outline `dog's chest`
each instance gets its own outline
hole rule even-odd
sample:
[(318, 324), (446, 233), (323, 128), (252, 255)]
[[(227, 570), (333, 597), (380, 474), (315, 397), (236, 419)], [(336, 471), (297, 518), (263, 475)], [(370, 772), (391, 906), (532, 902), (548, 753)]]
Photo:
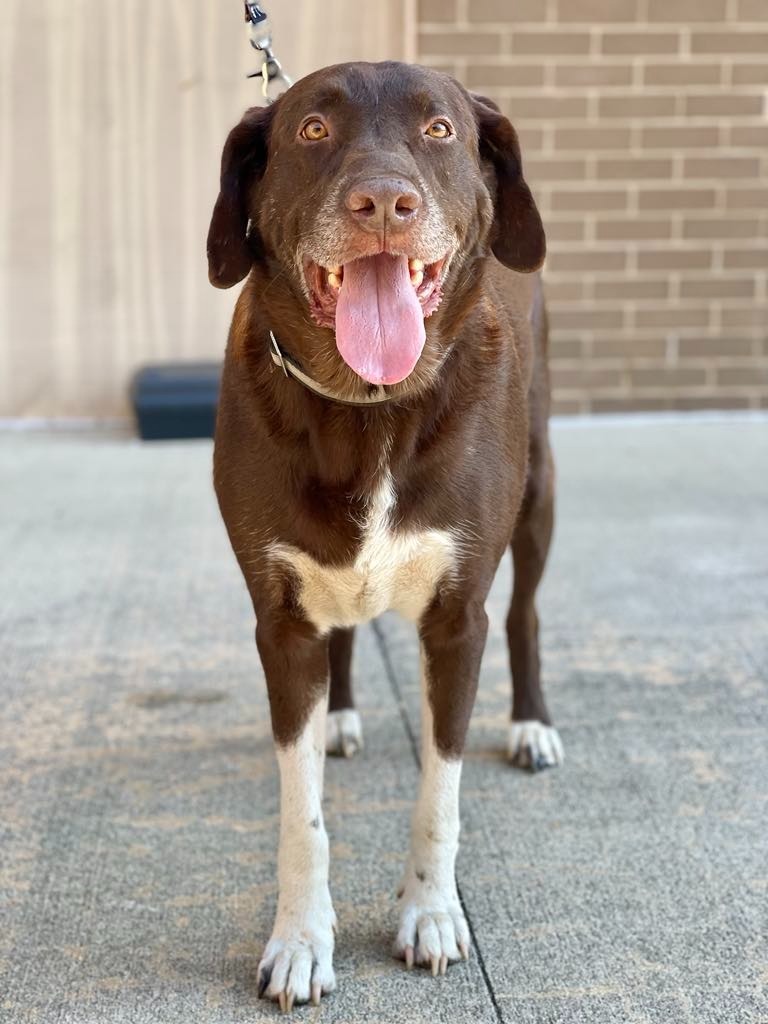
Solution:
[(369, 620), (388, 610), (396, 610), (409, 619), (417, 620), (432, 599), (440, 583), (453, 574), (456, 561), (456, 542), (450, 531), (435, 529), (402, 532), (391, 529), (391, 512), (395, 501), (389, 477), (380, 484), (371, 501), (363, 530), (363, 542), (353, 563), (344, 566), (328, 567), (294, 546), (280, 543), (272, 545), (271, 554), (274, 560), (289, 564), (298, 577), (300, 602), (307, 618), (323, 633), (335, 627), (349, 627)]

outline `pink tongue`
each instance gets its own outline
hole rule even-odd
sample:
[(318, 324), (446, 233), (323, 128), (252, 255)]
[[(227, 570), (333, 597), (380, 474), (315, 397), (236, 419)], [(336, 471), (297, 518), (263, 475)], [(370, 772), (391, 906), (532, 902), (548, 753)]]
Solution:
[(345, 362), (363, 379), (374, 384), (392, 384), (402, 381), (412, 372), (424, 347), (425, 333), (423, 313), (410, 277), (407, 257), (384, 254), (362, 258), (344, 265), (342, 286), (338, 298), (335, 323), (337, 348)]

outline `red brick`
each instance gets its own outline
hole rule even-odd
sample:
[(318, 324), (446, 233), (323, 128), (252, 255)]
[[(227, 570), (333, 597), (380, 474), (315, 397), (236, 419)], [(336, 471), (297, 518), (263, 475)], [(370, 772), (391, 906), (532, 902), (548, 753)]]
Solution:
[(727, 336), (710, 338), (701, 337), (681, 338), (678, 343), (678, 354), (681, 359), (696, 358), (729, 357), (740, 357), (752, 355), (753, 343), (751, 339)]
[(564, 32), (560, 31), (544, 32), (515, 31), (511, 34), (510, 45), (512, 53), (519, 54), (541, 55), (545, 57), (550, 57), (555, 55), (586, 54), (590, 52), (590, 36), (588, 32)]
[(723, 80), (724, 68), (722, 64), (699, 64), (691, 62), (679, 61), (674, 63), (652, 64), (645, 67), (643, 77), (644, 83), (648, 85), (711, 85), (718, 84)]
[(680, 50), (681, 40), (680, 34), (676, 32), (660, 32), (648, 31), (643, 28), (635, 32), (605, 32), (602, 39), (602, 52), (608, 55), (623, 54), (647, 54), (676, 53)]
[(544, 65), (534, 65), (512, 64), (507, 62), (496, 62), (492, 64), (482, 64), (472, 63), (467, 70), (465, 84), (471, 89), (530, 86), (542, 85), (544, 78)]
[(629, 64), (601, 64), (592, 62), (584, 65), (571, 65), (565, 64), (557, 65), (555, 69), (555, 82), (557, 86), (563, 87), (631, 85), (634, 72)]
[(550, 321), (554, 329), (562, 328), (570, 330), (589, 329), (609, 329), (620, 328), (623, 323), (623, 313), (621, 309), (572, 308), (551, 303), (549, 311)]
[(548, 216), (545, 226), (545, 230), (548, 243), (557, 242), (563, 242), (582, 241), (585, 236), (585, 225), (583, 220), (568, 220), (558, 221)]
[(632, 386), (641, 389), (647, 388), (703, 386), (708, 382), (705, 368), (656, 366), (658, 367), (630, 367), (629, 372)]
[(722, 21), (726, 14), (726, 0), (648, 0), (648, 21), (653, 22), (679, 22), (685, 25), (692, 22)]
[(748, 239), (761, 237), (759, 222), (754, 218), (747, 219), (741, 218), (737, 219), (731, 216), (696, 218), (686, 218), (683, 227), (683, 237), (687, 239), (716, 239), (721, 238)]
[(764, 21), (768, 20), (768, 6), (766, 6), (765, 0), (738, 0), (738, 19), (741, 21)]
[(486, 54), (490, 55), (499, 53), (501, 49), (501, 37), (498, 32), (475, 32), (471, 34), (452, 32), (421, 32), (418, 39), (419, 53), (423, 55), (460, 56), (476, 54)]
[(667, 299), (669, 292), (669, 279), (622, 279), (613, 281), (602, 278), (595, 282), (594, 291), (596, 299), (627, 299), (631, 300), (654, 299)]
[(590, 403), (590, 410), (596, 414), (604, 413), (608, 414), (612, 413), (633, 411), (638, 412), (653, 412), (666, 410), (669, 408), (670, 398), (664, 397), (646, 398), (630, 394), (625, 397), (615, 397), (595, 396)]
[(543, 134), (542, 130), (530, 125), (524, 125), (517, 129), (521, 149), (524, 157), (530, 153), (537, 152), (542, 149), (543, 141)]
[(726, 206), (730, 209), (741, 209), (751, 208), (761, 212), (768, 207), (768, 187), (760, 188), (747, 188), (731, 187), (726, 189)]
[(667, 346), (666, 337), (642, 338), (633, 333), (631, 340), (619, 338), (595, 338), (591, 341), (590, 350), (594, 359), (623, 357), (630, 365), (634, 360), (654, 359), (658, 361), (663, 361), (666, 355)]
[(721, 313), (722, 322), (724, 329), (735, 328), (753, 328), (763, 331), (768, 330), (768, 306), (750, 304), (744, 307), (724, 307)]
[(762, 114), (764, 105), (763, 96), (759, 94), (723, 94), (693, 95), (685, 97), (685, 113), (689, 116), (705, 116), (709, 117), (728, 116), (757, 116)]
[(633, 158), (625, 157), (620, 159), (612, 158), (602, 158), (597, 161), (597, 176), (601, 178), (620, 179), (628, 182), (641, 179), (654, 178), (668, 178), (672, 176), (673, 166), (671, 158), (663, 158), (641, 157)]
[(768, 53), (768, 32), (758, 32), (746, 30), (740, 31), (727, 31), (722, 30), (715, 32), (693, 32), (691, 43), (692, 53), (736, 54), (741, 53)]
[(422, 22), (431, 22), (454, 21), (456, 16), (456, 7), (455, 0), (423, 0), (418, 0), (418, 19)]
[(638, 206), (641, 211), (652, 210), (711, 209), (716, 203), (716, 193), (714, 189), (690, 188), (681, 187), (674, 189), (659, 188), (653, 189), (640, 189), (638, 196)]
[(613, 390), (622, 388), (624, 381), (624, 372), (618, 368), (599, 368), (589, 365), (571, 367), (555, 363), (552, 368), (552, 380), (553, 388), (559, 391), (586, 390), (598, 390), (602, 388)]
[(602, 250), (578, 248), (574, 249), (558, 249), (548, 255), (547, 262), (547, 270), (551, 273), (567, 272), (572, 271), (582, 272), (608, 270), (614, 271), (621, 270), (626, 264), (626, 251), (622, 249)]
[(733, 146), (753, 148), (758, 147), (768, 147), (768, 124), (764, 125), (752, 125), (746, 126), (734, 124), (730, 126), (730, 145)]
[(683, 327), (706, 327), (709, 322), (709, 310), (701, 307), (689, 308), (684, 308), (677, 306), (668, 306), (651, 309), (637, 309), (636, 314), (636, 323), (638, 327), (662, 327), (666, 328)]
[(596, 190), (583, 190), (573, 191), (559, 190), (552, 192), (551, 203), (552, 210), (561, 212), (570, 211), (581, 211), (624, 210), (627, 205), (627, 194), (625, 190), (618, 190), (598, 189)]
[(499, 106), (515, 121), (530, 119), (551, 119), (575, 117), (584, 117), (587, 112), (587, 99), (583, 96), (561, 96), (545, 95), (532, 92), (525, 94), (520, 93), (513, 96), (499, 101)]
[(717, 384), (725, 387), (734, 386), (761, 387), (768, 386), (768, 365), (762, 361), (751, 365), (718, 367), (717, 372)]
[(719, 131), (716, 125), (707, 126), (691, 125), (676, 126), (646, 127), (642, 128), (641, 139), (643, 148), (665, 148), (677, 151), (684, 147), (699, 148), (717, 147), (719, 138)]
[(672, 232), (672, 226), (670, 220), (651, 220), (641, 217), (631, 217), (608, 220), (599, 220), (596, 225), (596, 238), (601, 241), (670, 239)]
[(745, 409), (750, 407), (749, 399), (744, 397), (725, 393), (721, 393), (715, 396), (705, 395), (690, 396), (671, 394), (670, 399), (670, 408), (682, 411), (704, 410), (708, 409), (719, 410)]
[[(768, 84), (768, 60), (754, 64), (734, 64), (732, 72), (734, 85), (764, 84)], [(765, 4), (766, 10), (768, 13), (768, 4)]]
[(651, 270), (704, 269), (711, 267), (712, 255), (708, 249), (695, 249), (666, 248), (661, 250), (640, 251), (637, 255), (638, 267), (640, 271)]
[(724, 250), (723, 259), (725, 269), (751, 269), (768, 270), (768, 246), (759, 248), (730, 249)]
[(556, 303), (581, 301), (585, 298), (586, 286), (585, 279), (576, 277), (572, 279), (558, 278), (547, 282), (546, 290), (547, 300)]
[(471, 0), (467, 6), (469, 21), (480, 22), (509, 23), (514, 22), (538, 22), (546, 20), (546, 8), (539, 0), (483, 0)]
[(714, 275), (707, 278), (696, 280), (683, 280), (680, 285), (680, 295), (682, 299), (689, 298), (715, 299), (724, 298), (753, 298), (755, 290), (755, 280), (748, 278), (730, 278)]
[(676, 97), (672, 95), (646, 95), (625, 94), (621, 95), (604, 95), (600, 97), (598, 102), (599, 116), (608, 118), (661, 117), (674, 116), (676, 111)]
[(629, 148), (632, 134), (628, 128), (612, 126), (600, 126), (560, 127), (555, 126), (554, 141), (556, 150), (585, 150), (591, 152), (598, 150), (621, 150)]
[(556, 17), (559, 23), (576, 22), (593, 24), (597, 23), (630, 22), (635, 20), (639, 12), (639, 5), (638, 0), (558, 0), (556, 10)]
[(571, 158), (567, 159), (537, 158), (539, 159), (526, 160), (524, 166), (525, 177), (529, 182), (560, 181), (576, 181), (583, 180), (586, 176), (586, 160)]
[(760, 173), (760, 160), (758, 156), (748, 157), (722, 155), (710, 157), (685, 157), (683, 174), (685, 178), (703, 177), (708, 178), (759, 177)]

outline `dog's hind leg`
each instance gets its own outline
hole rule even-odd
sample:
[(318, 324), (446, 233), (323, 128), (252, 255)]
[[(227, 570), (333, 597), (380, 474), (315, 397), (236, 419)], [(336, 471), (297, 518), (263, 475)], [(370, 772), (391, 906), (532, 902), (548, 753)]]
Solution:
[(554, 517), (554, 466), (545, 422), (533, 426), (531, 437), (528, 479), (523, 503), (511, 543), (514, 568), (514, 585), (512, 601), (507, 620), (507, 629), (513, 688), (512, 711), (507, 755), (513, 764), (534, 771), (559, 764), (563, 761), (562, 743), (549, 715), (541, 688), (538, 619), (535, 604), (536, 591), (542, 576), (552, 537)]
[(351, 680), (351, 666), (354, 637), (354, 627), (344, 629), (338, 628), (331, 631), (329, 642), (330, 679), (329, 710), (326, 727), (326, 750), (329, 754), (351, 758), (363, 747), (362, 725), (358, 711), (354, 707)]

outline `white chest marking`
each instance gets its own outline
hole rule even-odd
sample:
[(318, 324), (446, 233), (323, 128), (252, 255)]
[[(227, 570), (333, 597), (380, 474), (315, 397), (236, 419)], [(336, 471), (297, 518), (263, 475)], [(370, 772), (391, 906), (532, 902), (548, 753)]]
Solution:
[(390, 515), (395, 499), (391, 478), (387, 475), (372, 497), (364, 529), (363, 543), (354, 563), (341, 567), (328, 567), (291, 545), (276, 543), (271, 546), (272, 557), (289, 563), (300, 579), (300, 601), (306, 615), (322, 634), (335, 627), (346, 627), (370, 620), (387, 610), (396, 610), (411, 620), (418, 619), (434, 595), (440, 581), (451, 574), (456, 564), (457, 543), (450, 531), (433, 529), (404, 533), (391, 531)]

